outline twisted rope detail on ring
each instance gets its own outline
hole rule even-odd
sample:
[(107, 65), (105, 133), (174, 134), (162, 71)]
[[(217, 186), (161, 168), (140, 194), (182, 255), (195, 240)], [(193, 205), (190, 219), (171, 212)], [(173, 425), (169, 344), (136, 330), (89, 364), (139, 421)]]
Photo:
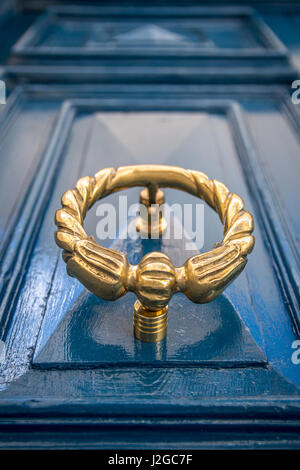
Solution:
[[(233, 193), (222, 183), (207, 176), (202, 172), (174, 167), (149, 166), (134, 166), (128, 178), (128, 167), (102, 169), (93, 177), (83, 177), (78, 180), (73, 190), (66, 191), (62, 197), (62, 208), (56, 212), (55, 221), (58, 228), (55, 235), (56, 244), (63, 249), (63, 258), (67, 265), (67, 273), (81, 281), (86, 288), (99, 297), (108, 300), (115, 300), (129, 291), (133, 291), (144, 306), (152, 310), (157, 310), (166, 306), (174, 293), (183, 292), (192, 302), (203, 303), (214, 300), (225, 288), (245, 267), (248, 254), (253, 250), (254, 238), (251, 234), (254, 228), (253, 216), (243, 209), (243, 200), (237, 195)], [(102, 247), (83, 229), (83, 221), (87, 212), (95, 202), (113, 192), (137, 185), (146, 185), (153, 181), (145, 182), (142, 176), (144, 168), (146, 173), (161, 180), (159, 185), (181, 189), (201, 198), (217, 212), (224, 227), (224, 237), (222, 243), (211, 251), (191, 257), (181, 267), (174, 267), (169, 257), (163, 253), (153, 252), (145, 256), (137, 266), (130, 265), (125, 255), (118, 251)], [(174, 176), (174, 180), (166, 182), (163, 176), (168, 172), (168, 178)]]

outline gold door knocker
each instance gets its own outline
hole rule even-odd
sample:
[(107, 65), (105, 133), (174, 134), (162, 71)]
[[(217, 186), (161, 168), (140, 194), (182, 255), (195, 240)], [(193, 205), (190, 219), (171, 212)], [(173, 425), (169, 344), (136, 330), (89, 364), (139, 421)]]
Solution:
[[(244, 203), (238, 195), (231, 193), (223, 183), (209, 178), (202, 172), (170, 166), (156, 165), (137, 165), (117, 168), (107, 168), (100, 171), (93, 177), (81, 177), (75, 185), (75, 189), (66, 191), (62, 197), (62, 208), (56, 212), (55, 221), (58, 228), (55, 235), (56, 244), (63, 249), (63, 258), (67, 265), (68, 274), (76, 278), (95, 295), (106, 300), (115, 300), (130, 291), (134, 292), (138, 299), (134, 305), (134, 335), (141, 340), (151, 342), (160, 341), (166, 335), (168, 308), (168, 302), (174, 293), (182, 292), (194, 303), (205, 303), (214, 300), (243, 269), (247, 262), (247, 256), (254, 248), (254, 238), (251, 234), (254, 228), (253, 216), (243, 209)], [(148, 187), (148, 207), (153, 202), (163, 201), (164, 197), (160, 187), (168, 187), (185, 191), (202, 199), (217, 212), (224, 226), (224, 237), (222, 243), (209, 252), (190, 257), (181, 267), (175, 267), (168, 256), (160, 252), (152, 252), (143, 257), (138, 265), (130, 265), (124, 253), (116, 250), (104, 248), (84, 231), (83, 222), (87, 212), (95, 202), (114, 192), (136, 186)], [(140, 199), (147, 202), (147, 195), (142, 191)]]

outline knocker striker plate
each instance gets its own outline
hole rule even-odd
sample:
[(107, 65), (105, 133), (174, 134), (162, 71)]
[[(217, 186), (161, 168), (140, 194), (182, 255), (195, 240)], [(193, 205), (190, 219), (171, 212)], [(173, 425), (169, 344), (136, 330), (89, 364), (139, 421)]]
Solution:
[[(115, 300), (130, 291), (134, 292), (138, 299), (134, 306), (134, 334), (139, 340), (155, 342), (162, 340), (166, 334), (168, 303), (174, 293), (182, 292), (194, 303), (205, 303), (214, 300), (237, 276), (244, 268), (247, 262), (247, 256), (254, 248), (254, 238), (252, 234), (254, 227), (253, 216), (243, 209), (244, 205), (243, 200), (237, 195), (233, 193), (222, 183), (198, 171), (163, 165), (137, 165), (125, 167), (103, 169), (91, 177), (80, 178), (75, 185), (75, 189), (66, 191), (62, 197), (62, 208), (56, 212), (55, 221), (58, 228), (55, 234), (56, 243), (63, 249), (63, 258), (66, 263), (68, 274), (76, 278), (95, 295), (106, 300)], [(152, 202), (161, 204), (164, 199), (161, 187), (167, 187), (185, 191), (202, 199), (217, 212), (224, 227), (224, 238), (219, 246), (208, 252), (190, 257), (182, 266), (175, 267), (168, 256), (159, 252), (152, 252), (143, 257), (138, 265), (130, 265), (125, 254), (119, 251), (105, 248), (96, 243), (94, 239), (85, 232), (83, 222), (87, 212), (95, 202), (114, 192), (135, 186), (148, 187), (148, 193), (142, 192), (139, 200), (145, 199), (150, 209)], [(164, 222), (160, 220), (160, 231), (162, 231)]]

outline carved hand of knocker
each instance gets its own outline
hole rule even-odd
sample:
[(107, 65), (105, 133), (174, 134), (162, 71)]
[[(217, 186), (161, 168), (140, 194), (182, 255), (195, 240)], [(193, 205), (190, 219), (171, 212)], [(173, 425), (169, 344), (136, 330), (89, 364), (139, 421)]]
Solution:
[[(115, 300), (130, 291), (134, 291), (138, 298), (134, 306), (134, 331), (137, 338), (146, 341), (159, 341), (166, 335), (168, 302), (174, 293), (182, 292), (194, 303), (205, 303), (214, 300), (243, 269), (247, 262), (247, 255), (253, 250), (254, 238), (251, 234), (254, 228), (253, 216), (243, 209), (243, 201), (238, 195), (231, 193), (223, 183), (210, 179), (202, 172), (169, 166), (155, 165), (139, 165), (125, 167), (103, 169), (93, 177), (84, 177), (78, 180), (74, 189), (66, 191), (62, 197), (62, 208), (56, 212), (55, 221), (58, 228), (55, 234), (56, 243), (63, 249), (63, 258), (67, 265), (68, 275), (75, 277), (92, 293), (105, 300)], [(126, 257), (122, 252), (102, 247), (86, 233), (83, 227), (83, 221), (87, 212), (96, 201), (114, 192), (135, 186), (166, 187), (182, 190), (199, 197), (209, 204), (218, 214), (224, 226), (224, 237), (221, 245), (206, 253), (192, 256), (181, 267), (174, 267), (170, 258), (165, 254), (158, 252), (152, 252), (143, 257), (138, 265), (130, 265)]]

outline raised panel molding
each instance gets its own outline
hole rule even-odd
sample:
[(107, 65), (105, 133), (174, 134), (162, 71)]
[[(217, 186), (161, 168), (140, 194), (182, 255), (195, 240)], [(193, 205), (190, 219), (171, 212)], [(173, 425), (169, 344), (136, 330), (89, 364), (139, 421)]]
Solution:
[(117, 17), (107, 15), (104, 7), (78, 7), (53, 7), (43, 14), (15, 45), (12, 51), (17, 55), (30, 57), (36, 55), (62, 57), (81, 55), (89, 56), (114, 55), (123, 56), (127, 54), (137, 56), (161, 54), (165, 56), (186, 54), (198, 56), (209, 55), (223, 57), (237, 55), (244, 57), (258, 57), (262, 55), (266, 58), (278, 57), (286, 57), (287, 50), (267, 25), (250, 8), (242, 7), (207, 7), (183, 8), (172, 8), (147, 10), (136, 8), (130, 15), (127, 8), (119, 10)]
[(185, 81), (186, 83), (214, 81), (214, 83), (235, 82), (257, 83), (268, 82), (286, 82), (295, 77), (296, 72), (289, 61), (287, 49), (253, 9), (245, 7), (184, 7), (147, 8), (137, 7), (133, 10), (124, 6), (117, 9), (91, 6), (59, 6), (51, 8), (38, 19), (20, 39), (14, 47), (6, 70), (17, 79), (26, 77), (32, 81), (39, 80), (80, 82), (90, 80), (117, 82), (124, 80), (138, 82), (176, 82)]

